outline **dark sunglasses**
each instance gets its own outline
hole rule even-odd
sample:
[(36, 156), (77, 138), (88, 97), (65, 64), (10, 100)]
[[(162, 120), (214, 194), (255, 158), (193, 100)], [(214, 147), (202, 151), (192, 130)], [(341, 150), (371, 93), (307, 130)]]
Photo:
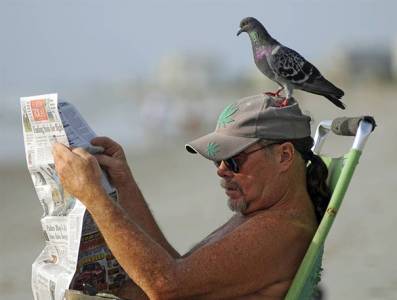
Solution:
[(276, 143), (271, 143), (263, 146), (261, 147), (248, 152), (241, 152), (238, 154), (230, 158), (224, 160), (218, 161), (214, 161), (214, 162), (218, 169), (223, 161), (224, 163), (228, 169), (235, 173), (239, 173), (241, 167), (247, 159), (249, 155), (256, 152), (260, 150), (262, 150), (268, 147), (276, 144), (280, 144), (280, 142), (274, 142)]

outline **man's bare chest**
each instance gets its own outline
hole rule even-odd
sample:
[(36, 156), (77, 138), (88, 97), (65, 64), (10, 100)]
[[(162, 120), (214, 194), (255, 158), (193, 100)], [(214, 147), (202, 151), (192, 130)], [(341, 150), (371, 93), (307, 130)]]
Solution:
[(214, 231), (197, 244), (190, 250), (183, 256), (185, 256), (189, 255), (198, 249), (207, 245), (209, 245), (218, 241), (224, 238), (227, 234), (231, 232), (246, 221), (246, 220), (245, 216), (235, 215), (224, 224), (220, 227)]

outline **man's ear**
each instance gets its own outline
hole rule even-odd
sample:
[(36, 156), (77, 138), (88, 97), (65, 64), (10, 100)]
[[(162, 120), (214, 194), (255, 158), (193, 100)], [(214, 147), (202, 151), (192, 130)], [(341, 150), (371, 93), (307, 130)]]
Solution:
[(281, 168), (282, 172), (287, 170), (291, 167), (295, 154), (295, 149), (292, 143), (290, 142), (285, 142), (279, 146), (278, 152), (279, 161)]

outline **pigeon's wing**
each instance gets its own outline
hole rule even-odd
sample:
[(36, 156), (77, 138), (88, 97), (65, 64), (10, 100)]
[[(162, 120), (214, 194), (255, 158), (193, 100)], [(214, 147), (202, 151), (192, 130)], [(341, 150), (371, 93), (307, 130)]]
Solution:
[(287, 47), (280, 45), (279, 49), (270, 55), (269, 60), (269, 64), (277, 76), (287, 82), (294, 85), (301, 85), (306, 82), (313, 82), (317, 78), (321, 77), (321, 75), (317, 68), (303, 58), (300, 54), (293, 50)]
[(344, 94), (344, 92), (323, 77), (317, 68), (303, 58), (300, 54), (293, 50), (280, 45), (278, 49), (273, 50), (273, 54), (269, 56), (269, 64), (278, 78), (275, 79), (278, 81), (282, 81), (294, 87), (305, 91), (324, 96), (338, 107), (345, 109), (345, 105), (339, 100)]

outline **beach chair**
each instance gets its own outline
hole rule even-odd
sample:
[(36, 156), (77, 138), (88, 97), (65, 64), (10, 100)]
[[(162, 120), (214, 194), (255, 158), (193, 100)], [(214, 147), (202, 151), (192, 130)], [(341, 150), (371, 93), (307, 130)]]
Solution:
[[(325, 240), (334, 221), (343, 199), (366, 142), (376, 125), (375, 120), (371, 117), (366, 116), (354, 118), (338, 118), (331, 121), (323, 121), (318, 125), (314, 139), (313, 153), (320, 155), (327, 166), (329, 172), (327, 182), (332, 192), (331, 200), (298, 270), (285, 299), (288, 300), (303, 300), (314, 299), (318, 282), (320, 281), (321, 265)], [(333, 158), (326, 156), (321, 156), (321, 152), (322, 147), (326, 138), (331, 131), (336, 135), (349, 136), (355, 136), (352, 147), (349, 152), (341, 157)]]

